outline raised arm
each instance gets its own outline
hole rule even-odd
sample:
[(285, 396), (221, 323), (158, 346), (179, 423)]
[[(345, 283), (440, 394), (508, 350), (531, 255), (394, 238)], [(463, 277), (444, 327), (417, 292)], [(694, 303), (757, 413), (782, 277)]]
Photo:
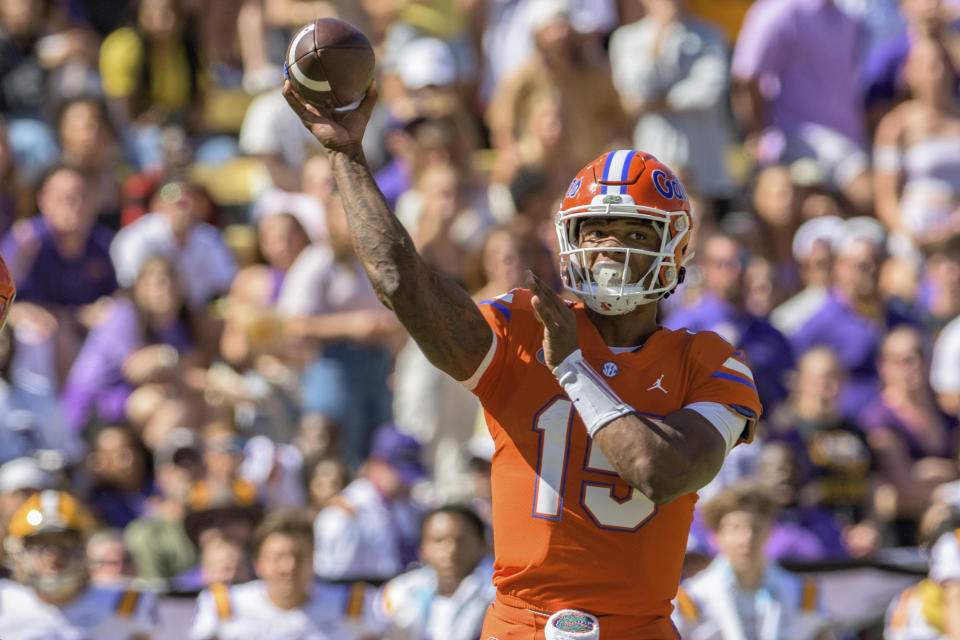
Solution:
[(360, 106), (345, 113), (323, 110), (304, 102), (287, 81), (282, 93), (306, 127), (328, 150), (332, 168), (345, 209), (354, 248), (380, 300), (392, 310), (431, 362), (457, 380), (470, 379), (491, 347), (493, 334), (469, 294), (451, 279), (428, 268), (417, 252), (410, 236), (390, 209), (367, 165), (360, 143), (376, 99), (376, 90), (372, 85)]

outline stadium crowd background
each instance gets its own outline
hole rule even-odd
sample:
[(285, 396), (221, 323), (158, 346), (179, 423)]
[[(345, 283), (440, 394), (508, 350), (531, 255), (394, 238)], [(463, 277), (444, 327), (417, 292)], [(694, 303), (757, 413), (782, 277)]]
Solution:
[[(74, 0), (0, 0), (0, 248), (20, 289), (0, 349), (0, 524), (36, 490), (57, 487), (80, 498), (104, 527), (88, 550), (98, 581), (134, 579), (158, 591), (187, 591), (250, 579), (250, 522), (276, 508), (304, 508), (315, 518), (317, 573), (324, 578), (386, 580), (409, 568), (417, 555), (419, 516), (437, 505), (457, 502), (489, 518), (489, 460), (493, 450), (474, 397), (431, 367), (376, 299), (352, 253), (329, 164), (279, 93), (284, 49), (293, 30), (315, 17), (338, 16), (360, 27), (375, 45), (380, 99), (364, 142), (377, 181), (427, 261), (483, 300), (520, 285), (526, 268), (558, 285), (553, 214), (575, 171), (605, 150), (632, 147), (651, 152), (679, 171), (694, 202), (694, 257), (681, 290), (663, 305), (665, 326), (715, 330), (746, 352), (766, 410), (753, 445), (736, 447), (716, 480), (700, 493), (707, 502), (729, 486), (754, 479), (770, 489), (779, 510), (766, 551), (771, 560), (814, 562), (875, 557), (885, 549), (929, 545), (960, 507), (957, 429), (960, 405), (960, 3), (930, 0)], [(356, 477), (387, 498), (388, 508), (368, 514), (340, 493)], [(690, 545), (691, 572), (716, 552), (707, 525), (696, 523)], [(342, 521), (367, 516), (388, 537), (372, 542)]]

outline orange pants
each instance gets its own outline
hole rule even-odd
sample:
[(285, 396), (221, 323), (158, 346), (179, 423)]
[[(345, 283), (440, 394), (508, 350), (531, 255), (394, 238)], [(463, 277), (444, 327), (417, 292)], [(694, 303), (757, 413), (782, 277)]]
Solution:
[[(550, 614), (536, 612), (529, 609), (508, 605), (498, 597), (488, 609), (482, 630), (480, 640), (545, 640), (544, 629)], [(669, 618), (657, 617), (601, 616), (599, 620), (600, 636), (601, 640), (677, 640), (681, 638)]]

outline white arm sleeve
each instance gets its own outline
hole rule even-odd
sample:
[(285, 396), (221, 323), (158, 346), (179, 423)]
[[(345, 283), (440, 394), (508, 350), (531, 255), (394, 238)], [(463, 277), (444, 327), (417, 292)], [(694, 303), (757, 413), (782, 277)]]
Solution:
[(732, 448), (740, 438), (747, 423), (746, 418), (720, 403), (712, 402), (697, 402), (683, 407), (697, 412), (705, 418), (716, 428), (723, 438), (726, 446), (725, 455), (729, 453)]

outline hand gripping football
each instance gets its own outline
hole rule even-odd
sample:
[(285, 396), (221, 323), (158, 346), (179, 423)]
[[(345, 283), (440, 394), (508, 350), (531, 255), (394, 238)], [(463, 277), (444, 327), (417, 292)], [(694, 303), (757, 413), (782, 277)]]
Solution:
[(293, 85), (296, 92), (308, 102), (317, 106), (345, 111), (357, 108), (373, 79), (375, 58), (371, 44), (364, 34), (347, 22), (333, 18), (322, 18), (302, 27), (294, 36), (288, 45), (284, 67), (285, 75)]

